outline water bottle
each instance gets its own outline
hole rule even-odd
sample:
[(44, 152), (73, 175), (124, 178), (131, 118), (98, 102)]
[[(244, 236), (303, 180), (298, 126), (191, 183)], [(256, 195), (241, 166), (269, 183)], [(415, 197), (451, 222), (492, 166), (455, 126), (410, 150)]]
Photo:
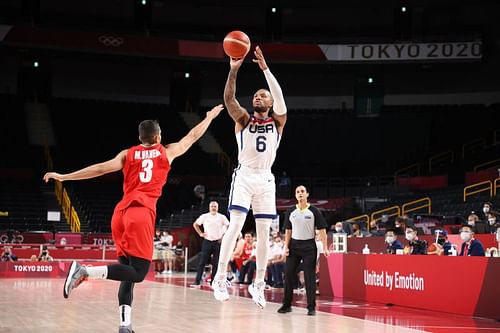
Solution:
[(370, 249), (368, 248), (368, 244), (365, 244), (365, 245), (362, 251), (362, 254), (370, 254)]
[(454, 245), (452, 245), (452, 246), (448, 252), (448, 256), (457, 256), (457, 251)]

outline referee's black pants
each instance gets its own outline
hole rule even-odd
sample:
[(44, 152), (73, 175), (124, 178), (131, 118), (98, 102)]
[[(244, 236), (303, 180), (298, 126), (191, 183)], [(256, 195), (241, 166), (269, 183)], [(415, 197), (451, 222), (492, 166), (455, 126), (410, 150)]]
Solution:
[(217, 272), (218, 264), (220, 249), (221, 244), (219, 240), (210, 241), (205, 238), (202, 243), (201, 255), (195, 280), (195, 284), (201, 284), (201, 280), (205, 265), (208, 263), (210, 256), (212, 256), (212, 273), (211, 275), (213, 280)]
[(316, 271), (317, 249), (316, 244), (314, 239), (306, 240), (299, 240), (291, 239), (289, 246), (289, 254), (286, 260), (284, 294), (283, 305), (288, 307), (291, 306), (294, 286), (293, 284), (297, 274), (297, 269), (301, 261), (303, 261), (303, 265), (307, 303), (307, 308), (310, 310), (314, 310), (316, 306)]

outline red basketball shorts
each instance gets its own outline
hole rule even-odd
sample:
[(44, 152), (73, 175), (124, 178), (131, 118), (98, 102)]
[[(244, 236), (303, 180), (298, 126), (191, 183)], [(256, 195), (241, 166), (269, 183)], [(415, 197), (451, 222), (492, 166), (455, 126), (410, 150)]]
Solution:
[(137, 257), (151, 261), (153, 252), (153, 243), (156, 213), (145, 207), (130, 206), (124, 210), (114, 212), (111, 223), (112, 231), (112, 236), (116, 247), (117, 255), (128, 257), (132, 256)]

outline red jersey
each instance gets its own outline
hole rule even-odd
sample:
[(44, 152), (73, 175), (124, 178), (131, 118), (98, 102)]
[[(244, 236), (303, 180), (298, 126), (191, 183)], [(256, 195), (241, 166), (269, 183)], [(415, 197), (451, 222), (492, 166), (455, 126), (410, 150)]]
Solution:
[(158, 199), (161, 195), (163, 186), (166, 182), (168, 173), (170, 169), (170, 164), (166, 154), (166, 149), (162, 144), (157, 144), (150, 147), (146, 147), (139, 145), (132, 147), (128, 150), (123, 168), (124, 179), (123, 186), (123, 190), (124, 194), (122, 200), (115, 206), (115, 211), (123, 210), (130, 206), (135, 205), (143, 206), (156, 212), (156, 204)]
[(236, 264), (238, 267), (239, 268), (243, 265), (243, 261), (248, 260), (251, 256), (253, 249), (253, 244), (248, 244), (246, 241), (245, 243), (242, 252), (241, 256), (240, 257), (235, 259)]

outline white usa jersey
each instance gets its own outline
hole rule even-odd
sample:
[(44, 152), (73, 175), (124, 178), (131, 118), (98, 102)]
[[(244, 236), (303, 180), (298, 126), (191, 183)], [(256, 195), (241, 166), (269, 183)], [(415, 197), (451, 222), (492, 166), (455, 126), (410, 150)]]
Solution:
[(251, 117), (246, 127), (236, 134), (236, 139), (238, 146), (238, 161), (240, 165), (251, 168), (258, 169), (270, 169), (275, 159), (281, 136), (278, 132), (276, 124), (273, 118), (259, 119), (252, 116)]

